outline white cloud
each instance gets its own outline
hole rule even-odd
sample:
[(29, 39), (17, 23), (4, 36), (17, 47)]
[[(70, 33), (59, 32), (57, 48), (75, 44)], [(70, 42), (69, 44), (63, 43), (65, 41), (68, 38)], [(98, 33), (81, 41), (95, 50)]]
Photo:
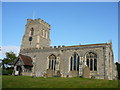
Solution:
[(15, 53), (17, 56), (19, 54), (20, 48), (19, 46), (2, 46), (1, 50), (3, 51), (0, 51), (0, 59), (3, 59), (5, 56), (6, 51), (7, 52), (11, 52), (11, 51)]

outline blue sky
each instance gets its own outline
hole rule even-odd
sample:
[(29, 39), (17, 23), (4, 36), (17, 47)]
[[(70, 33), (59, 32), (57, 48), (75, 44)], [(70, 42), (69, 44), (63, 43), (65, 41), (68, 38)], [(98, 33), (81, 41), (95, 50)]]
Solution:
[(35, 13), (34, 18), (40, 18), (42, 19), (51, 25), (51, 34), (50, 32), (51, 44), (52, 46), (65, 45), (65, 46), (74, 45), (78, 45), (81, 43), (82, 45), (86, 44), (103, 43), (109, 42), (109, 40), (112, 40), (114, 53), (115, 61), (117, 61), (118, 57), (118, 9), (117, 2), (84, 2), (77, 2), (75, 3), (71, 2), (64, 3), (66, 2), (56, 3), (52, 2), (48, 3), (38, 2), (40, 3), (34, 2), (36, 3), (25, 2), (27, 3), (19, 2), (15, 3), (9, 2), (5, 2), (1, 5), (3, 5), (2, 10), (2, 16), (3, 14), (2, 21), (2, 45), (6, 47), (11, 47), (20, 47), (23, 34), (24, 34), (25, 30), (26, 19), (31, 18), (33, 18), (33, 12)]

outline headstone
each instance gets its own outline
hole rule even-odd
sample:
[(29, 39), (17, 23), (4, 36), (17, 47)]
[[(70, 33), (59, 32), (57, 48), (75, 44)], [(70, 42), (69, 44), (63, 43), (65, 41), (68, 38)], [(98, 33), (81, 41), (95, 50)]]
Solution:
[(53, 73), (51, 69), (47, 69), (47, 73), (46, 76), (48, 77), (52, 77), (53, 75)]
[(76, 77), (80, 74), (78, 73), (80, 72), (74, 70), (70, 71), (70, 75), (73, 77)]
[(83, 72), (83, 78), (90, 78), (90, 70), (88, 66), (85, 66)]
[(57, 72), (57, 76), (60, 77), (61, 77), (61, 74), (59, 70)]

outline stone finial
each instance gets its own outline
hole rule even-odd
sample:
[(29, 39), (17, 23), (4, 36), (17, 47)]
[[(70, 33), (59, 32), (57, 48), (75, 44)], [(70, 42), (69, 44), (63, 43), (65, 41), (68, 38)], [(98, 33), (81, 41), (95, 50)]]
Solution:
[(27, 19), (27, 23), (32, 23), (30, 22), (34, 20), (30, 19)]

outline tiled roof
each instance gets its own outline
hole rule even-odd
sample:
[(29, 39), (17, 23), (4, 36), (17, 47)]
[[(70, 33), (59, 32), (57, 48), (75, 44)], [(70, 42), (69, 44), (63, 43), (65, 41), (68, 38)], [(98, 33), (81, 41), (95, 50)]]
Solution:
[(23, 61), (24, 65), (33, 66), (32, 64), (32, 60), (31, 57), (24, 55), (20, 54), (19, 56), (22, 61)]

